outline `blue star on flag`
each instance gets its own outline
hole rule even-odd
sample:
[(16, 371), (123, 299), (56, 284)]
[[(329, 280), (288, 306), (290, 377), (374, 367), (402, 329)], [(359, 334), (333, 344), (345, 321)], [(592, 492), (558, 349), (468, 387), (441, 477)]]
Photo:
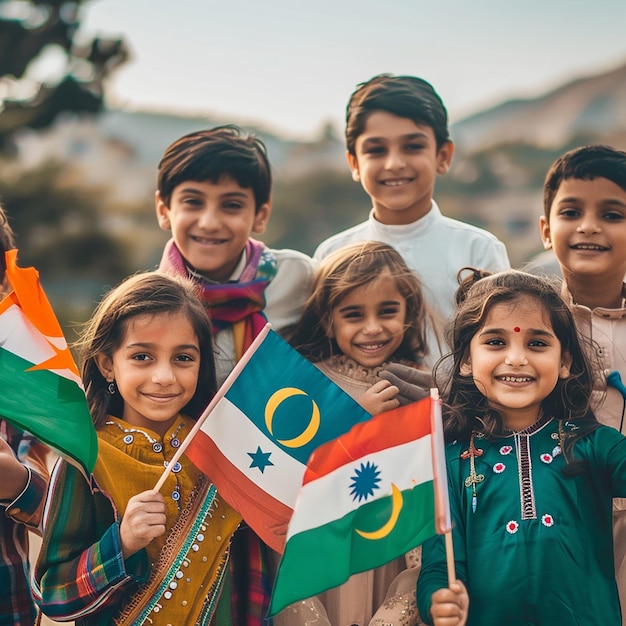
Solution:
[(258, 445), (256, 452), (252, 453), (246, 453), (251, 457), (252, 461), (249, 467), (252, 468), (257, 467), (264, 474), (264, 469), (268, 466), (272, 466), (275, 464), (269, 460), (271, 452), (264, 453)]

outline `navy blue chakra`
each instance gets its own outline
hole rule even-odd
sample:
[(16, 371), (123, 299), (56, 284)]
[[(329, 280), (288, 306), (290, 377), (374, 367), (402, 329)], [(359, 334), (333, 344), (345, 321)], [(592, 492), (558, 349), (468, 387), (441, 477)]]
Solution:
[(360, 468), (355, 469), (355, 475), (351, 477), (350, 490), (350, 494), (354, 500), (365, 500), (369, 497), (374, 495), (374, 490), (379, 489), (380, 477), (380, 472), (377, 466), (368, 461), (366, 464), (361, 463)]

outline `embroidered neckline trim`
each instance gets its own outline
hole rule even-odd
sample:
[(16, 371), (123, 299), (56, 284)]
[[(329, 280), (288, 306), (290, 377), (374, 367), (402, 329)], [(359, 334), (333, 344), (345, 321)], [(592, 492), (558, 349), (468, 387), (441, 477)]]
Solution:
[(549, 416), (541, 415), (537, 421), (533, 424), (529, 426), (524, 429), (517, 431), (504, 428), (506, 436), (519, 435), (525, 435), (530, 436), (537, 432), (541, 429), (553, 419)]

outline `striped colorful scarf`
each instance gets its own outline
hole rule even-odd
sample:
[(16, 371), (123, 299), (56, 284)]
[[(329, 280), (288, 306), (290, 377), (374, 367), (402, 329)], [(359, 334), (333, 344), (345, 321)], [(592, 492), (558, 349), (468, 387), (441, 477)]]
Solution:
[(159, 271), (189, 277), (197, 281), (202, 287), (201, 296), (210, 314), (215, 332), (232, 327), (237, 361), (266, 322), (266, 318), (261, 313), (265, 306), (265, 289), (276, 274), (277, 269), (275, 256), (263, 243), (249, 238), (245, 249), (246, 264), (240, 277), (237, 282), (219, 283), (210, 282), (186, 264), (173, 239), (166, 244), (159, 267)]
[[(212, 319), (214, 333), (232, 326), (237, 361), (267, 321), (262, 312), (265, 306), (265, 289), (276, 274), (277, 266), (274, 254), (261, 242), (249, 238), (245, 249), (246, 263), (238, 282), (220, 283), (210, 282), (186, 264), (173, 239), (166, 243), (158, 271), (192, 278), (201, 285), (201, 296)], [(232, 623), (237, 626), (260, 626), (270, 623), (266, 617), (271, 591), (271, 579), (267, 548), (248, 527), (242, 526), (234, 535), (231, 545), (230, 571), (231, 575), (231, 611)]]

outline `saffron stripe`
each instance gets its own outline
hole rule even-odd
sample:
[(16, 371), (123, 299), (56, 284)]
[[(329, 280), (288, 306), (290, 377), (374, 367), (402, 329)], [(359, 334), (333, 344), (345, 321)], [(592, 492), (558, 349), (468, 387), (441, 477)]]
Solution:
[[(44, 337), (32, 324), (17, 305), (13, 304), (0, 315), (0, 346), (5, 350), (29, 362), (27, 369), (53, 358), (56, 353), (51, 344), (55, 338)], [(54, 373), (74, 381), (80, 386), (82, 386), (80, 378), (68, 369), (52, 369)], [(63, 345), (55, 347), (68, 349), (63, 338)]]
[(309, 483), (366, 454), (374, 454), (387, 448), (398, 446), (430, 434), (431, 430), (431, 422), (430, 417), (432, 401), (425, 400), (382, 413), (364, 423), (357, 424), (345, 435), (318, 448), (311, 457), (302, 484)]

